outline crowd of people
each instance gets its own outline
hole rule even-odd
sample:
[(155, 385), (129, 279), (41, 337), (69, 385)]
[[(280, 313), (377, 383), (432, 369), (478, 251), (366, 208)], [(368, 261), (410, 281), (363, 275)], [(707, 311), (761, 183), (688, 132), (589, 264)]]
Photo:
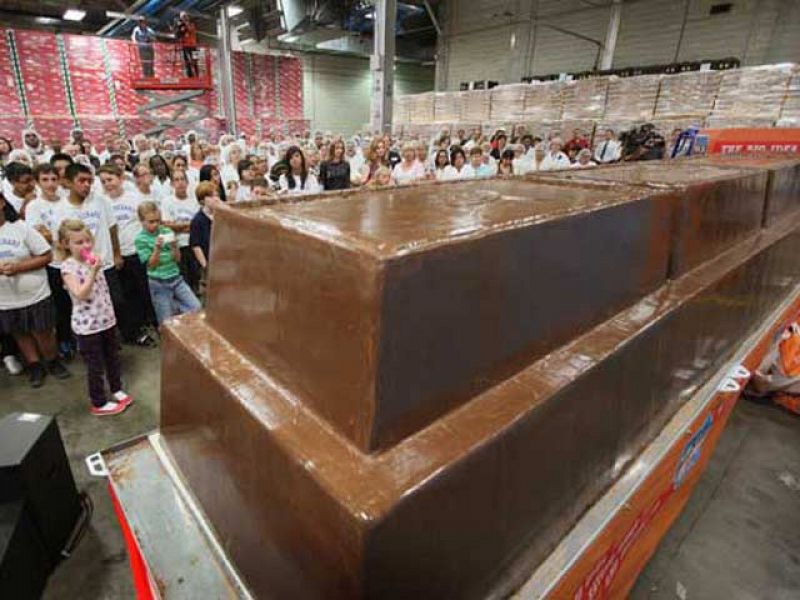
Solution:
[(158, 344), (158, 325), (171, 316), (200, 309), (211, 252), (210, 242), (215, 210), (224, 202), (276, 201), (281, 197), (363, 187), (407, 185), (427, 180), (459, 180), (523, 174), (557, 169), (584, 168), (624, 160), (623, 146), (611, 130), (598, 132), (593, 147), (586, 132), (576, 129), (565, 143), (555, 130), (544, 139), (519, 126), (512, 131), (498, 130), (486, 137), (479, 128), (470, 132), (442, 130), (434, 139), (395, 139), (388, 135), (340, 137), (320, 132), (291, 136), (273, 133), (262, 139), (224, 135), (214, 144), (192, 131), (174, 140), (136, 136), (131, 140), (111, 136), (98, 148), (76, 128), (66, 143), (53, 139), (48, 145), (32, 128), (21, 132), (18, 146), (11, 137), (0, 137), (0, 344), (4, 366), (12, 375), (27, 371), (32, 387), (42, 386), (49, 375), (60, 380), (71, 376), (65, 363), (79, 353), (86, 362), (91, 411), (98, 415), (119, 414), (133, 402), (122, 388), (117, 335), (123, 343), (149, 347)]

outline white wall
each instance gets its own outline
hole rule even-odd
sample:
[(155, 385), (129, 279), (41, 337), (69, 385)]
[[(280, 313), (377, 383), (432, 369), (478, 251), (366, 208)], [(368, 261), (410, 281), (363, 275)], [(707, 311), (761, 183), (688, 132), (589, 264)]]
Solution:
[[(314, 54), (307, 54), (303, 56), (304, 90), (304, 110), (306, 118), (310, 120), (312, 129), (350, 134), (365, 127), (370, 121), (371, 77), (368, 58)], [(434, 68), (411, 64), (397, 63), (395, 73), (395, 94), (409, 94), (430, 91), (434, 88)]]
[[(444, 36), (440, 43), (443, 60), (438, 80), (440, 89), (458, 89), (459, 82), (494, 78), (502, 83), (517, 82), (524, 76), (593, 69), (597, 53), (597, 45), (545, 26), (552, 25), (603, 42), (608, 24), (609, 11), (607, 7), (594, 8), (579, 0), (445, 0), (443, 11)], [(746, 65), (780, 62), (800, 62), (800, 0), (689, 0), (689, 11), (677, 61), (736, 57)], [(625, 0), (622, 7), (622, 16), (613, 67), (667, 63), (674, 61), (686, 4), (684, 0)], [(710, 5), (723, 1), (733, 2), (731, 13), (709, 16)]]

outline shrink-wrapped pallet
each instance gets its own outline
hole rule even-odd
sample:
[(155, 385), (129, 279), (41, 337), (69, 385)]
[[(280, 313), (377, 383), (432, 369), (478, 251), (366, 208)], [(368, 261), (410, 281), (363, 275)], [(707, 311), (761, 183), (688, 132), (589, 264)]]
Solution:
[(561, 82), (547, 82), (545, 83), (534, 83), (527, 86), (525, 90), (524, 111), (524, 116), (526, 120), (537, 122), (543, 122), (556, 121), (561, 119), (563, 109), (561, 92), (563, 85)]
[(631, 77), (623, 77), (611, 76), (609, 79), (604, 119), (609, 120), (640, 120), (645, 121), (651, 119), (655, 111), (659, 88), (662, 75), (643, 75)]
[(474, 91), (464, 92), (460, 97), (462, 118), (466, 121), (470, 121), (481, 122), (489, 120), (490, 116), (491, 100), (491, 90), (472, 90)]
[(461, 92), (440, 92), (434, 94), (434, 121), (440, 123), (455, 122), (461, 120), (461, 105), (460, 96)]
[(410, 122), (410, 96), (403, 95), (394, 97), (393, 110), (393, 122), (396, 124), (404, 124)]
[(596, 120), (602, 118), (604, 114), (609, 81), (607, 77), (593, 78), (566, 82), (563, 86), (561, 92), (563, 103), (562, 120), (578, 120), (587, 119)]
[(524, 119), (524, 109), (526, 89), (529, 87), (528, 84), (514, 84), (512, 85), (505, 85), (496, 87), (491, 90), (491, 99), (490, 120), (495, 121), (518, 121)]
[(710, 118), (710, 123), (720, 125), (738, 123), (734, 126), (755, 127), (771, 126), (780, 116), (780, 112), (795, 65), (790, 63), (741, 68), (723, 72), (719, 90)]
[(661, 81), (655, 112), (655, 118), (689, 117), (696, 116), (703, 118), (711, 112), (720, 84), (722, 73), (715, 71), (694, 71), (679, 74), (664, 76)]
[(786, 96), (781, 111), (780, 117), (777, 122), (777, 127), (800, 127), (800, 67), (793, 74), (788, 86)]
[(428, 93), (418, 94), (410, 96), (409, 115), (409, 122), (414, 123), (431, 123), (434, 119), (434, 99), (435, 95), (432, 91)]

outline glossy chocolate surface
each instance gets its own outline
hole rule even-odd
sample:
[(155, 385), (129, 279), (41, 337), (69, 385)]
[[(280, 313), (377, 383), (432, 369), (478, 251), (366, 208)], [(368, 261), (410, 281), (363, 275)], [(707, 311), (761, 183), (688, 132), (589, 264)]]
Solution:
[(509, 592), (517, 581), (505, 579), (507, 570), (519, 560), (534, 567), (600, 492), (615, 479), (648, 439), (736, 348), (754, 326), (794, 288), (800, 274), (798, 220), (762, 232), (648, 296), (378, 455), (362, 452), (326, 422), (296, 394), (279, 384), (274, 372), (246, 359), (200, 315), (184, 316), (166, 327), (162, 392), (162, 429), (170, 451), (242, 574), (258, 597), (348, 598), (475, 597)]
[(694, 163), (722, 167), (730, 167), (744, 169), (750, 168), (768, 171), (769, 177), (762, 226), (771, 226), (787, 215), (800, 208), (800, 157), (783, 155), (744, 155), (714, 155), (706, 157), (689, 159)]
[(384, 450), (553, 349), (646, 295), (666, 281), (676, 199), (669, 193), (620, 185), (557, 185), (517, 179), (365, 192), (294, 204), (219, 213), (214, 226), (214, 255), (209, 288), (208, 321), (219, 333), (364, 451)]
[(679, 206), (675, 216), (675, 232), (671, 253), (669, 276), (674, 279), (756, 232), (761, 227), (764, 213), (768, 176), (766, 171), (725, 168), (700, 164), (693, 161), (653, 161), (633, 164), (623, 164), (593, 169), (581, 169), (534, 176), (538, 179), (558, 178), (573, 181), (603, 181), (645, 186), (653, 189), (670, 190)]

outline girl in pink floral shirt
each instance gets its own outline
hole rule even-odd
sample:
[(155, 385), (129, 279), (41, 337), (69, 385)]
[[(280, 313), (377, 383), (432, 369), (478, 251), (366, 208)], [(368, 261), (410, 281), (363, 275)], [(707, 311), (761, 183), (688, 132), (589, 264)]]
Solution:
[[(67, 219), (60, 224), (58, 235), (59, 249), (66, 258), (62, 264), (61, 271), (64, 283), (72, 299), (72, 329), (78, 340), (78, 348), (86, 363), (89, 393), (92, 404), (91, 412), (97, 416), (113, 415), (123, 412), (134, 400), (122, 390), (118, 340), (116, 332), (116, 318), (108, 286), (102, 271), (102, 262), (92, 254), (93, 241), (90, 231), (81, 220)], [(109, 400), (106, 396), (104, 379), (107, 379), (112, 395)]]

